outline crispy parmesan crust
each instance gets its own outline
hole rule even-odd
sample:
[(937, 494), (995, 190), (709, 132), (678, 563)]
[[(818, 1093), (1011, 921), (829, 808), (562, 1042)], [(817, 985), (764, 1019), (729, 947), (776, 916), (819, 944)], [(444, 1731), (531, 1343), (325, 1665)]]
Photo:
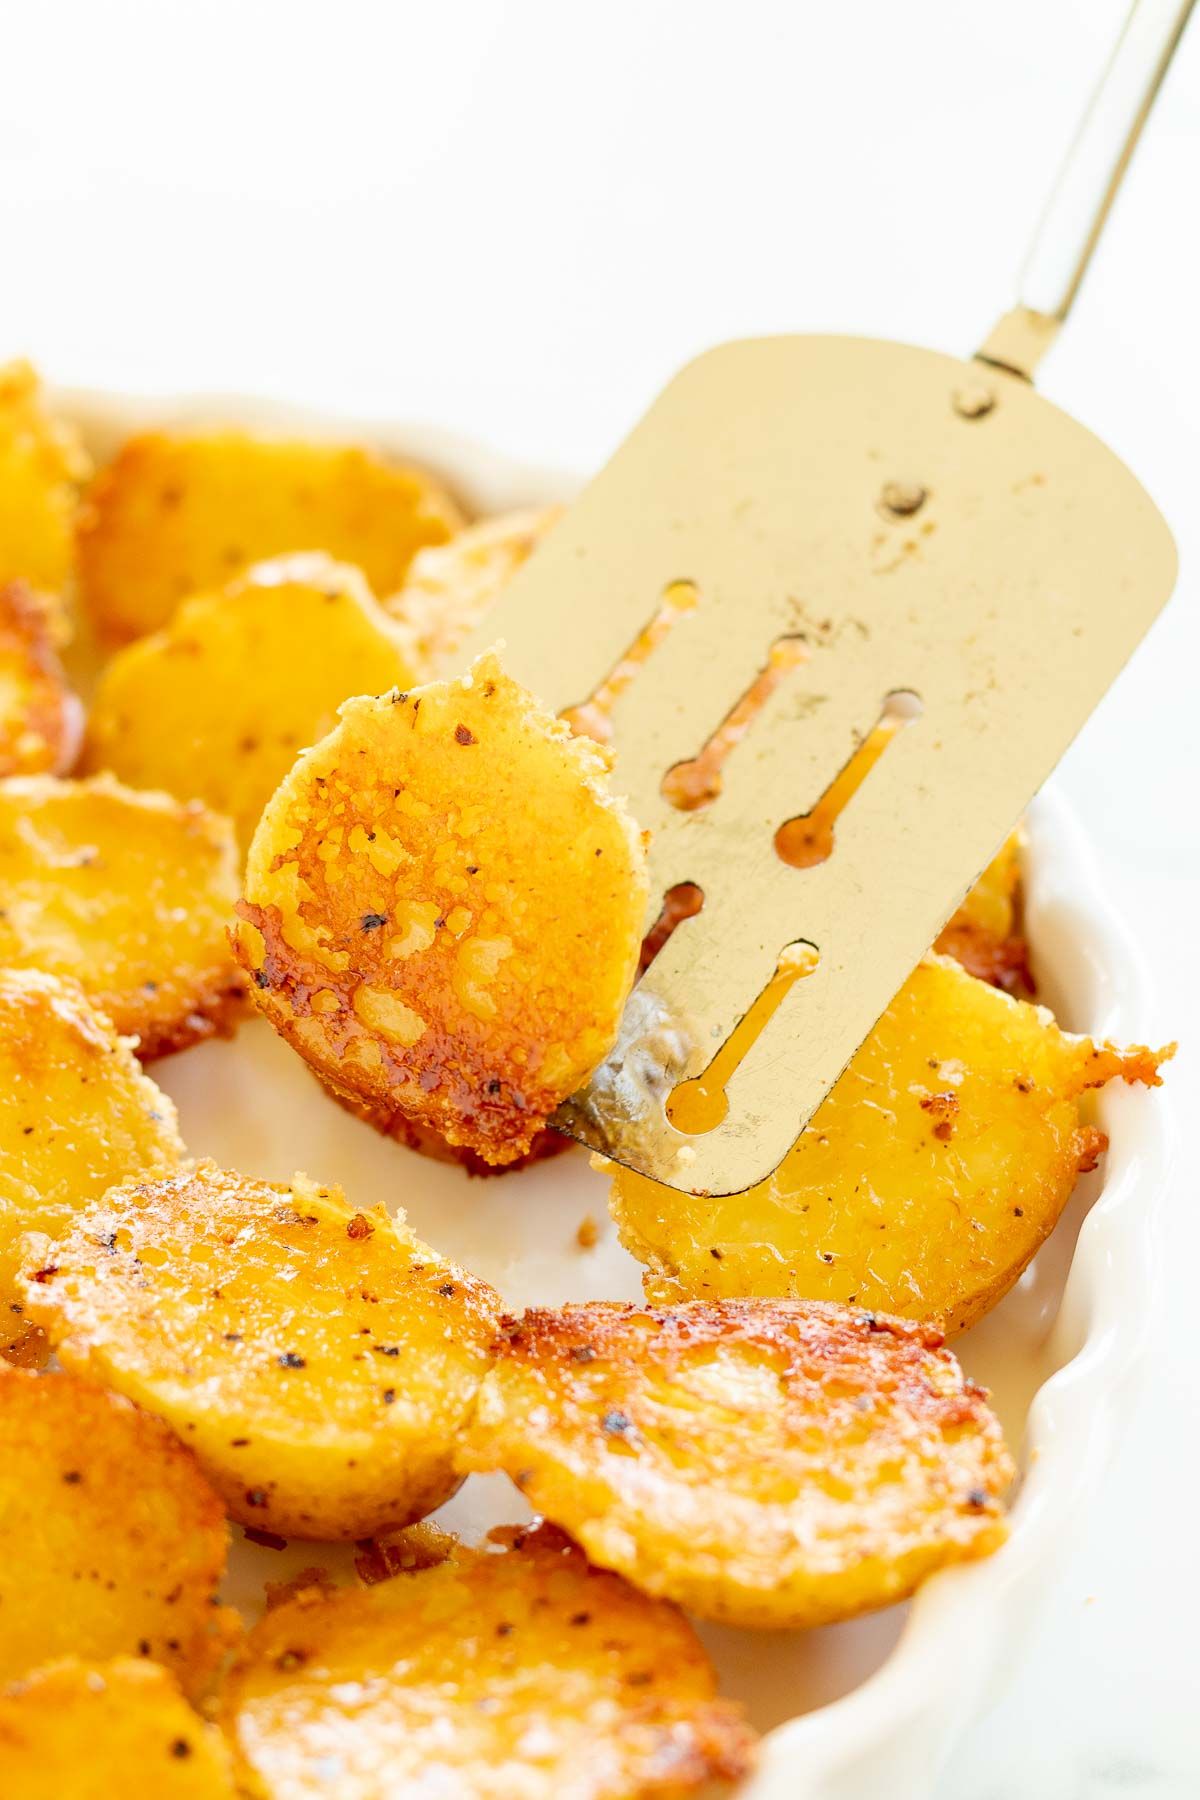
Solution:
[(0, 1680), (15, 1680), (37, 1665), (71, 1653), (94, 1660), (123, 1655), (152, 1657), (174, 1672), (191, 1695), (203, 1690), (228, 1646), (233, 1617), (213, 1603), (224, 1568), (228, 1535), (222, 1507), (188, 1450), (158, 1421), (113, 1394), (71, 1375), (39, 1375), (0, 1363)]
[(955, 918), (944, 928), (936, 943), (936, 952), (952, 957), (971, 975), (1011, 994), (1028, 998), (1035, 992), (1028, 941), (1021, 934), (997, 935), (985, 926)]
[(269, 557), (319, 549), (362, 570), (374, 593), (390, 593), (403, 582), (413, 555), (425, 545), (442, 543), (462, 524), (459, 509), (438, 482), (423, 470), (390, 464), (364, 447), (270, 438), (233, 430), (173, 434), (154, 432), (132, 437), (91, 485), (79, 520), (78, 543), (80, 587), (100, 634), (115, 643), (161, 628), (184, 598), (215, 589), (249, 565)]
[(309, 1592), (269, 1613), (253, 1632), (225, 1693), (223, 1720), (233, 1739), (242, 1778), (252, 1790), (297, 1800), (330, 1792), (323, 1769), (336, 1758), (339, 1800), (376, 1800), (384, 1793), (461, 1795), (483, 1800), (661, 1800), (686, 1795), (713, 1779), (736, 1780), (752, 1763), (753, 1739), (739, 1708), (716, 1697), (713, 1669), (690, 1627), (672, 1607), (647, 1599), (612, 1575), (590, 1568), (578, 1549), (546, 1527), (494, 1533), (491, 1548), (458, 1549), (442, 1560), (359, 1591)]
[(637, 830), (603, 783), (608, 764), (598, 747), (570, 735), (486, 656), (466, 678), (343, 706), (339, 728), (299, 760), (267, 808), (251, 847), (234, 949), (254, 981), (257, 1004), (335, 1093), (387, 1119), (398, 1112), (495, 1164), (525, 1156), (555, 1106), (581, 1083), (611, 1047), (636, 967), (648, 890)]
[(952, 957), (974, 977), (1021, 997), (1032, 997), (1036, 990), (1029, 959), (1029, 946), (1021, 928), (1021, 856), (1024, 836), (1018, 828), (1009, 837), (937, 939), (935, 952)]
[(974, 979), (949, 959), (930, 956), (913, 973), (777, 1171), (741, 1196), (717, 1198), (681, 1194), (624, 1170), (615, 1170), (611, 1205), (624, 1245), (647, 1266), (646, 1291), (655, 1301), (746, 1296), (790, 1296), (865, 1305), (917, 1320), (938, 1318), (949, 1336), (969, 1326), (1008, 1292), (1057, 1221), (1082, 1169), (1093, 1166), (1105, 1139), (1080, 1113), (1083, 1094), (1119, 1075), (1134, 1083), (1157, 1079), (1157, 1065), (1172, 1052), (1099, 1045), (1061, 1032), (1049, 1013)]
[(6, 1778), (6, 1791), (27, 1800), (92, 1800), (126, 1793), (152, 1795), (154, 1800), (235, 1800), (230, 1753), (217, 1728), (203, 1723), (184, 1699), (174, 1678), (160, 1666), (126, 1657), (94, 1663), (65, 1657), (0, 1691), (0, 1765)]
[(451, 1454), (487, 1364), (498, 1304), (490, 1287), (440, 1257), (384, 1213), (358, 1213), (339, 1191), (296, 1176), (289, 1185), (263, 1183), (204, 1163), (166, 1179), (120, 1186), (79, 1216), (54, 1248), (51, 1268), (26, 1268), (22, 1290), (27, 1316), (45, 1330), (66, 1368), (94, 1376), (168, 1422), (189, 1445), (236, 1521), (281, 1536), (352, 1540), (418, 1519), (441, 1504), (460, 1485)]
[(736, 1300), (659, 1309), (599, 1301), (507, 1319), (494, 1368), (481, 1391), (463, 1467), (507, 1470), (532, 1506), (569, 1531), (594, 1561), (706, 1617), (739, 1625), (793, 1628), (838, 1620), (900, 1600), (936, 1568), (992, 1552), (1007, 1535), (1000, 1499), (1014, 1471), (984, 1390), (967, 1381), (938, 1333), (928, 1327), (818, 1303)]
[(83, 725), (82, 705), (68, 685), (57, 650), (57, 639), (50, 602), (20, 581), (0, 587), (0, 777), (42, 773), (61, 774), (72, 766), (79, 749)]
[(0, 783), (0, 965), (37, 968), (75, 979), (121, 1034), (136, 1037), (141, 1060), (151, 1060), (216, 1035), (231, 1035), (245, 1008), (246, 984), (229, 952), (226, 933), (237, 891), (237, 855), (230, 824), (197, 803), (180, 803), (166, 794), (129, 790), (105, 774), (80, 781), (60, 781), (50, 776), (19, 777)]
[(405, 1147), (431, 1160), (464, 1167), (472, 1177), (486, 1178), (515, 1173), (571, 1149), (574, 1141), (563, 1134), (548, 1128), (535, 1133), (527, 1153), (500, 1166), (489, 1162), (469, 1147), (452, 1144), (432, 1127), (414, 1122), (401, 1111), (372, 1108), (320, 1082), (322, 1089), (341, 1106), (377, 1131)]

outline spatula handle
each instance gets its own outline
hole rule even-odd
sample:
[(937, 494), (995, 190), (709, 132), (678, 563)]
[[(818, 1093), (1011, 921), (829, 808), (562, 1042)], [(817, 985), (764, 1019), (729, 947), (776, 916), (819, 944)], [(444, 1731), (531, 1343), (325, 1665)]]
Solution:
[(1018, 281), (1019, 306), (1001, 321), (978, 355), (1028, 377), (1072, 306), (1145, 123), (1194, 6), (1196, 0), (1135, 0), (1119, 39), (1088, 106), (1044, 210)]

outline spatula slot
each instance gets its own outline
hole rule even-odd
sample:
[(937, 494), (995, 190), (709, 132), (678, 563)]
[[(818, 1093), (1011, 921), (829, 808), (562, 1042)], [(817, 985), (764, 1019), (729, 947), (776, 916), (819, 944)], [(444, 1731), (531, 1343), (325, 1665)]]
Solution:
[(678, 619), (696, 606), (699, 600), (699, 591), (694, 581), (676, 580), (666, 586), (656, 612), (585, 701), (565, 709), (561, 715), (576, 735), (587, 735), (606, 745), (612, 738), (612, 710), (616, 702), (635, 679), (640, 669), (665, 639)]
[(816, 947), (803, 939), (786, 946), (767, 984), (700, 1076), (677, 1084), (666, 1103), (667, 1119), (676, 1130), (692, 1135), (703, 1134), (721, 1124), (728, 1112), (727, 1084), (796, 981), (815, 972), (820, 957)]
[(700, 912), (704, 903), (704, 891), (694, 882), (685, 881), (674, 884), (664, 895), (662, 908), (642, 943), (639, 974), (644, 973), (651, 965), (679, 925)]
[(778, 638), (772, 646), (766, 663), (708, 739), (697, 756), (674, 764), (663, 777), (661, 791), (664, 798), (679, 811), (693, 811), (710, 804), (721, 793), (723, 765), (734, 748), (745, 736), (754, 720), (788, 673), (808, 656), (806, 644), (802, 637), (789, 635)]
[(920, 697), (910, 690), (898, 690), (888, 696), (877, 723), (813, 808), (784, 822), (776, 831), (774, 842), (777, 855), (788, 866), (798, 869), (814, 867), (828, 859), (834, 847), (835, 824), (839, 816), (900, 730), (922, 713)]

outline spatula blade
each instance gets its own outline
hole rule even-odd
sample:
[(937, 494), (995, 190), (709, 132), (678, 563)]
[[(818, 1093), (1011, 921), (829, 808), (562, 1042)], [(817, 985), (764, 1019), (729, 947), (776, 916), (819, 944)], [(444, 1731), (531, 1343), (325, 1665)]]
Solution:
[[(509, 587), (469, 652), (503, 639), (506, 666), (555, 710), (567, 711), (602, 686), (676, 583), (691, 583), (695, 596), (610, 708), (617, 786), (650, 836), (654, 900), (681, 881), (703, 889), (703, 909), (678, 927), (634, 993), (615, 1052), (554, 1122), (613, 1159), (669, 1185), (696, 1192), (738, 1193), (773, 1171), (1121, 668), (1171, 593), (1178, 562), (1168, 526), (1132, 474), (1101, 442), (1014, 375), (924, 350), (871, 340), (798, 336), (728, 344), (686, 367)], [(729, 1080), (725, 1120), (695, 1137), (672, 1126), (664, 1106), (676, 1082), (700, 1075), (772, 977), (782, 950), (801, 939), (816, 948), (818, 963), (786, 996)], [(832, 855), (813, 867), (791, 867), (775, 853), (776, 828), (815, 806), (898, 691), (919, 697), (920, 715), (897, 732), (838, 818)], [(783, 638), (800, 638), (805, 658), (784, 674), (723, 766), (721, 791), (708, 805), (682, 812), (661, 791), (665, 771), (696, 756)]]

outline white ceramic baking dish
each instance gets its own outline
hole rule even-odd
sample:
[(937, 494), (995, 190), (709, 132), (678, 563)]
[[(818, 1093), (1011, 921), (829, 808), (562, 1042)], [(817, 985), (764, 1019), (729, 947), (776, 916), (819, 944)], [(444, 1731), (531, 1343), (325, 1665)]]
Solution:
[[(989, 1385), (1023, 1469), (1010, 1542), (994, 1559), (935, 1577), (909, 1606), (840, 1626), (785, 1637), (703, 1628), (728, 1691), (743, 1699), (766, 1736), (761, 1765), (745, 1800), (906, 1800), (927, 1795), (955, 1738), (1004, 1682), (1078, 1514), (1099, 1480), (1122, 1425), (1122, 1373), (1139, 1348), (1156, 1285), (1157, 1199), (1165, 1190), (1173, 1143), (1169, 1093), (1118, 1088), (1100, 1096), (1098, 1116), (1112, 1143), (1099, 1171), (1083, 1179), (1059, 1228), (1009, 1298), (956, 1346), (969, 1373)], [(259, 1176), (284, 1180), (297, 1169), (342, 1184), (356, 1204), (403, 1206), (419, 1233), (496, 1284), (510, 1305), (640, 1295), (639, 1272), (606, 1225), (605, 1184), (580, 1151), (499, 1181), (470, 1180), (461, 1170), (432, 1163), (386, 1142), (324, 1097), (295, 1055), (257, 1020), (230, 1043), (210, 1043), (155, 1066), (154, 1075), (176, 1099), (189, 1148)], [(1130, 1041), (1143, 1035), (1148, 999), (1134, 942), (1105, 900), (1085, 844), (1064, 805), (1048, 792), (1031, 811), (1026, 873), (1028, 921), (1042, 995), (1071, 1027)], [(579, 482), (567, 475), (531, 469), (446, 435), (364, 419), (340, 419), (244, 398), (149, 399), (66, 391), (55, 398), (100, 457), (132, 429), (163, 423), (232, 422), (259, 428), (354, 436), (439, 470), (473, 512), (568, 498)], [(348, 1550), (296, 1543), (279, 1550), (242, 1541), (239, 1532), (227, 1592), (250, 1612), (260, 1607), (262, 1584), (316, 1563), (345, 1569)], [(503, 1478), (472, 1479), (439, 1518), (467, 1535), (525, 1515), (519, 1496)], [(575, 1232), (586, 1215), (602, 1227), (596, 1248), (581, 1251)]]

